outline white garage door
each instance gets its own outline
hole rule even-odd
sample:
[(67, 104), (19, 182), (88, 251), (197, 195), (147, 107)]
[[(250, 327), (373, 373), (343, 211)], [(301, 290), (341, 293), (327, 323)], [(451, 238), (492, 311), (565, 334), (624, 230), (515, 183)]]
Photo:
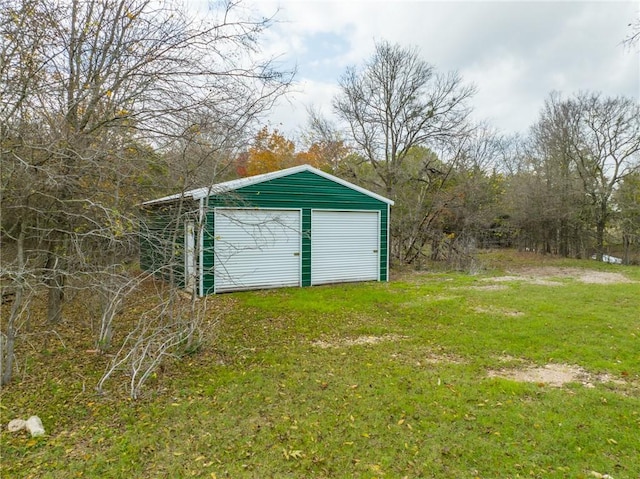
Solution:
[(251, 210), (218, 208), (215, 212), (215, 291), (220, 292), (227, 291), (300, 285), (300, 247), (301, 243), (300, 224), (300, 211), (276, 210)]
[(319, 284), (341, 282), (379, 280), (379, 212), (323, 211), (312, 211), (311, 258), (311, 283), (315, 285)]

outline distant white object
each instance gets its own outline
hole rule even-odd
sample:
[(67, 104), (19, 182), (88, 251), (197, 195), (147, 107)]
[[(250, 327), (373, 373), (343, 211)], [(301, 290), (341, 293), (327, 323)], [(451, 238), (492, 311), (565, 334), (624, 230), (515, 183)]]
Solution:
[(591, 476), (596, 478), (597, 479), (613, 479), (613, 477), (608, 474), (602, 474), (595, 471), (591, 471)]
[(41, 419), (37, 416), (31, 416), (26, 422), (26, 428), (32, 437), (43, 436), (45, 432)]
[[(622, 259), (620, 258), (608, 255), (607, 256), (606, 254), (602, 256), (602, 261), (607, 263), (614, 264), (622, 264)], [(591, 259), (597, 259), (597, 255), (592, 255)]]
[(14, 419), (9, 422), (7, 428), (9, 432), (16, 432), (21, 430), (25, 428), (26, 427), (26, 423), (24, 420), (20, 419)]

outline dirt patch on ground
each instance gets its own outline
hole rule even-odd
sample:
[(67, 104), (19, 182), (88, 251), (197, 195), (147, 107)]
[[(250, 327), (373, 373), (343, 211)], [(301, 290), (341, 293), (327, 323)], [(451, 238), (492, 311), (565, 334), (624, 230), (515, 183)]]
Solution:
[(481, 291), (494, 291), (505, 290), (509, 288), (505, 285), (497, 284), (490, 284), (492, 285), (473, 286), (466, 288), (459, 288), (462, 289), (469, 289)]
[(454, 364), (465, 364), (466, 362), (461, 358), (452, 354), (444, 354), (430, 353), (421, 360), (416, 363), (417, 367), (422, 365), (422, 363), (429, 364), (439, 364), (443, 363)]
[(393, 342), (407, 339), (407, 336), (391, 334), (381, 336), (361, 336), (354, 338), (337, 339), (332, 341), (318, 340), (313, 342), (312, 345), (323, 349), (334, 348), (341, 348), (362, 345), (371, 345), (386, 342)]
[[(591, 284), (603, 284), (634, 283), (621, 273), (599, 271), (576, 268), (548, 267), (537, 267), (524, 269), (519, 271), (515, 274), (483, 279), (483, 281), (494, 283), (502, 283), (518, 281), (536, 285), (549, 286), (563, 286), (563, 279), (571, 279)], [(493, 286), (501, 286), (498, 284), (494, 284)]]
[(477, 313), (484, 314), (490, 314), (496, 316), (519, 317), (524, 315), (523, 311), (512, 310), (499, 308), (489, 307), (476, 307), (472, 309)]
[(466, 362), (463, 358), (440, 349), (438, 351), (430, 350), (424, 351), (420, 351), (410, 355), (406, 355), (399, 353), (391, 354), (391, 359), (405, 363), (413, 366), (422, 367), (426, 365), (445, 364), (465, 364)]
[(521, 382), (528, 382), (542, 384), (556, 387), (560, 387), (567, 383), (587, 381), (588, 377), (587, 372), (576, 366), (557, 364), (549, 364), (542, 367), (530, 367), (523, 369), (489, 371), (488, 376), (509, 379)]
[(532, 366), (520, 369), (504, 369), (495, 371), (489, 371), (488, 376), (514, 380), (514, 381), (527, 382), (556, 387), (561, 387), (568, 383), (580, 383), (586, 387), (595, 387), (595, 383), (612, 383), (616, 385), (627, 385), (626, 381), (614, 378), (607, 374), (593, 375), (577, 365), (557, 364), (548, 364), (542, 367)]
[(504, 276), (484, 279), (484, 281), (488, 281), (500, 283), (505, 282), (521, 281), (526, 282), (530, 284), (546, 286), (562, 286), (563, 283), (549, 279), (551, 277), (538, 277), (534, 275), (507, 275), (509, 276)]
[(522, 275), (534, 278), (543, 279), (562, 278), (575, 279), (584, 283), (601, 284), (632, 283), (633, 281), (620, 273), (600, 271), (576, 268), (546, 267), (540, 267), (536, 268), (529, 268), (521, 271)]

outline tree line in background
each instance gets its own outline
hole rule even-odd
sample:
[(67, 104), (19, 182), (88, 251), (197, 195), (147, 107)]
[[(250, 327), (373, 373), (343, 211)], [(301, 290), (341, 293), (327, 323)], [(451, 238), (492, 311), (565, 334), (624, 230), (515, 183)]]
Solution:
[[(235, 2), (216, 3), (206, 14), (185, 10), (180, 2), (141, 0), (0, 0), (0, 118), (2, 267), (0, 273), (4, 309), (0, 342), (2, 385), (11, 381), (18, 338), (30, 334), (50, 334), (61, 320), (89, 322), (97, 351), (111, 349), (116, 319), (129, 295), (148, 277), (136, 270), (139, 232), (148, 229), (138, 207), (142, 201), (243, 176), (258, 174), (307, 163), (395, 200), (391, 218), (391, 256), (396, 263), (420, 267), (425, 260), (447, 261), (454, 267), (469, 267), (477, 247), (513, 247), (574, 257), (615, 253), (628, 262), (637, 261), (640, 244), (640, 110), (636, 100), (585, 92), (568, 97), (552, 93), (527, 137), (506, 138), (485, 124), (473, 124), (469, 102), (475, 92), (456, 73), (441, 73), (421, 58), (418, 50), (379, 41), (371, 58), (343, 73), (332, 108), (339, 122), (334, 124), (315, 111), (309, 111), (309, 122), (297, 141), (260, 125), (263, 115), (290, 86), (294, 73), (280, 70), (260, 52), (260, 34), (271, 24)], [(108, 366), (99, 388), (118, 371), (127, 370), (131, 395), (136, 397), (147, 378), (165, 357), (197, 347), (207, 301), (186, 300), (169, 284), (158, 290), (155, 306), (145, 310)], [(171, 252), (192, 212), (180, 204), (175, 210), (166, 246)], [(66, 298), (84, 296), (88, 305), (83, 318), (64, 318)], [(47, 307), (45, 325), (33, 333), (32, 305), (44, 293)], [(172, 275), (173, 264), (148, 274)]]
[(373, 56), (360, 67), (349, 68), (340, 80), (340, 91), (334, 100), (333, 109), (341, 123), (333, 125), (313, 110), (302, 141), (306, 150), (296, 152), (294, 142), (276, 131), (262, 130), (241, 162), (248, 168), (238, 170), (245, 175), (274, 170), (306, 161), (396, 201), (391, 219), (391, 255), (397, 263), (419, 265), (423, 259), (446, 260), (457, 266), (465, 265), (475, 248), (508, 247), (578, 258), (618, 255), (623, 263), (639, 262), (640, 240), (640, 107), (634, 99), (585, 92), (566, 97), (556, 92), (550, 94), (528, 136), (506, 137), (485, 124), (474, 124), (470, 119), (469, 101), (475, 92), (454, 73), (442, 74), (421, 59), (417, 50), (379, 42)]

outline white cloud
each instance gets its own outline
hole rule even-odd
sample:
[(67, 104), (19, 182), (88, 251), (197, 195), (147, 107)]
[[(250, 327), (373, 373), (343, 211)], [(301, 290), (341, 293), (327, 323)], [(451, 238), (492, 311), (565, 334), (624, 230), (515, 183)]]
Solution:
[(477, 86), (477, 92), (474, 100), (475, 108), (475, 117), (479, 120), (485, 120), (501, 129), (523, 129), (527, 127), (528, 118), (516, 125), (512, 124), (503, 124), (504, 119), (522, 116), (522, 104), (516, 104), (511, 100), (517, 93), (516, 86), (526, 77), (527, 71), (524, 60), (513, 57), (504, 56), (497, 60), (487, 60), (477, 63), (461, 72), (464, 78)]
[(255, 6), (268, 16), (279, 8), (276, 24), (267, 33), (264, 45), (270, 53), (281, 54), (286, 65), (298, 65), (298, 86), (287, 102), (280, 102), (271, 120), (286, 132), (294, 132), (306, 122), (306, 106), (313, 104), (329, 113), (332, 98), (337, 90), (337, 81), (348, 65), (361, 64), (371, 55), (375, 40), (385, 40), (407, 46), (417, 46), (424, 59), (443, 72), (457, 69), (465, 80), (475, 84), (478, 91), (474, 101), (476, 119), (487, 119), (497, 127), (509, 131), (523, 131), (534, 122), (547, 95), (556, 89), (568, 95), (583, 90), (601, 91), (604, 95), (640, 97), (640, 54), (623, 47), (622, 42), (628, 32), (628, 26), (638, 14), (638, 3), (609, 1), (592, 2), (572, 1), (539, 2), (505, 1), (340, 1), (282, 0), (278, 2), (257, 0)]
[(306, 126), (308, 118), (307, 109), (313, 108), (319, 111), (324, 115), (328, 117), (332, 115), (331, 107), (332, 99), (338, 92), (338, 87), (336, 83), (332, 82), (320, 82), (309, 79), (304, 80), (300, 80), (294, 88), (291, 94), (279, 100), (271, 112), (269, 124), (270, 128), (275, 128), (285, 133), (290, 138), (294, 138), (298, 136)]

